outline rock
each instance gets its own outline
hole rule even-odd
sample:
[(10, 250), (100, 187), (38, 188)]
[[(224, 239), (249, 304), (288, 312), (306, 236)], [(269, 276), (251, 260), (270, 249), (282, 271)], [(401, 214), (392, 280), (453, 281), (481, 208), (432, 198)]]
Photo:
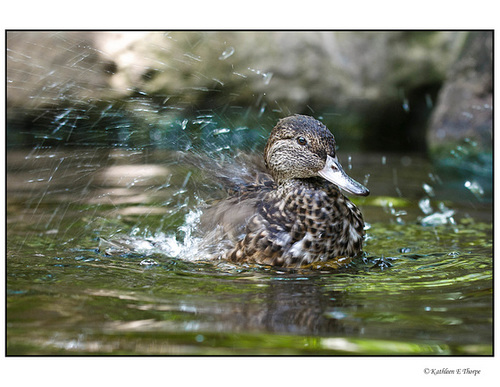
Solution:
[(450, 68), (445, 84), (440, 92), (437, 105), (433, 113), (427, 133), (427, 141), (432, 157), (443, 165), (452, 167), (464, 174), (471, 172), (486, 176), (491, 176), (492, 170), (492, 118), (493, 106), (492, 102), (493, 84), (493, 31), (478, 31), (469, 33), (462, 49), (456, 60)]
[(142, 131), (141, 141), (148, 139), (151, 128), (165, 127), (165, 122), (182, 121), (196, 117), (202, 111), (213, 111), (218, 115), (242, 117), (244, 111), (283, 116), (295, 113), (304, 113), (322, 117), (327, 126), (344, 128), (338, 134), (339, 142), (348, 145), (348, 138), (369, 149), (398, 150), (418, 149), (425, 142), (424, 127), (430, 111), (429, 104), (444, 80), (450, 64), (454, 62), (466, 34), (461, 32), (434, 32), (430, 31), (402, 32), (243, 32), (224, 31), (216, 32), (167, 32), (7, 32), (8, 121), (9, 140), (28, 129), (42, 131), (41, 137), (60, 141), (97, 128), (90, 121), (100, 120), (102, 126), (108, 122), (104, 118), (123, 116), (125, 122), (110, 126), (121, 126), (120, 132), (104, 139), (131, 138), (127, 130)]
[(98, 97), (103, 97), (109, 90), (109, 79), (114, 67), (114, 63), (101, 55), (95, 46), (95, 39), (100, 35), (90, 32), (32, 32), (11, 31), (7, 33), (7, 109), (39, 109), (50, 107), (60, 106), (68, 102), (83, 101)]
[(424, 84), (442, 82), (464, 36), (458, 32), (424, 32), (185, 32), (136, 34), (124, 33), (120, 36), (101, 35), (96, 39), (99, 50), (107, 53), (115, 61), (117, 70), (110, 80), (113, 87), (125, 93), (138, 89), (149, 95), (162, 95), (204, 105), (237, 104), (266, 106), (271, 109), (282, 109), (285, 114), (305, 110), (309, 106), (319, 110), (334, 107), (341, 109), (353, 106), (356, 101), (402, 100), (402, 94)]

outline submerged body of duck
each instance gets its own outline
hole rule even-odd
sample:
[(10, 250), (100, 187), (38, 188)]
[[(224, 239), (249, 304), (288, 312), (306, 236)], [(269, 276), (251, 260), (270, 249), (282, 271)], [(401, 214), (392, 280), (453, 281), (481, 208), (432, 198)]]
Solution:
[(361, 212), (352, 202), (343, 195), (340, 189), (352, 194), (365, 196), (369, 194), (369, 190), (346, 175), (336, 157), (334, 137), (323, 124), (309, 116), (295, 115), (280, 120), (272, 131), (264, 151), (265, 164), (270, 175), (261, 175), (253, 182), (240, 185), (229, 198), (210, 209), (205, 216), (205, 226), (220, 229), (231, 245), (228, 250), (221, 253), (219, 257), (235, 262), (248, 262), (279, 266), (297, 266), (339, 257), (353, 257), (361, 253), (364, 234), (364, 224)]

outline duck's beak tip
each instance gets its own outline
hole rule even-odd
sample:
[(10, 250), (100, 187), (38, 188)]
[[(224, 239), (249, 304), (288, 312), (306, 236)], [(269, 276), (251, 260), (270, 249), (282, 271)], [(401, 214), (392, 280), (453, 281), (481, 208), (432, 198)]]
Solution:
[(367, 188), (353, 179), (347, 175), (340, 164), (337, 159), (327, 155), (327, 159), (324, 167), (322, 170), (318, 171), (318, 175), (322, 177), (336, 185), (340, 188), (351, 194), (361, 196), (367, 196), (371, 193)]

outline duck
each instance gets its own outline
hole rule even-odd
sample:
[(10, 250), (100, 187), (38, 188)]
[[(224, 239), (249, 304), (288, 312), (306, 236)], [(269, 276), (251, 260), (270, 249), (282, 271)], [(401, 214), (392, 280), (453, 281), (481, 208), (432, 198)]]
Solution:
[(256, 173), (252, 181), (242, 179), (229, 190), (229, 196), (206, 211), (202, 219), (205, 228), (216, 229), (223, 234), (226, 242), (225, 248), (217, 257), (236, 264), (251, 263), (281, 267), (298, 267), (318, 262), (323, 262), (341, 257), (358, 257), (361, 253), (365, 233), (362, 213), (343, 193), (361, 196), (369, 196), (369, 190), (346, 174), (336, 155), (336, 143), (333, 135), (323, 123), (310, 116), (298, 114), (280, 119), (270, 133), (264, 152), (265, 173)]

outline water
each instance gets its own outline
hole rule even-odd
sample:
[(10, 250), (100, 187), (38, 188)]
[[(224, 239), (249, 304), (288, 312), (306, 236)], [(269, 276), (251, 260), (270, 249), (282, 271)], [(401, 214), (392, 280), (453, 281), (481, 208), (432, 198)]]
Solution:
[[(8, 355), (156, 354), (187, 355), (323, 355), (488, 355), (492, 353), (492, 180), (484, 166), (492, 160), (478, 156), (459, 177), (437, 170), (419, 155), (386, 153), (349, 153), (343, 147), (361, 149), (361, 126), (336, 110), (324, 112), (313, 102), (306, 109), (333, 129), (340, 147), (339, 156), (350, 176), (370, 188), (370, 197), (353, 199), (363, 212), (367, 225), (365, 256), (340, 269), (329, 263), (291, 270), (210, 260), (197, 234), (198, 213), (210, 202), (224, 196), (222, 188), (202, 174), (209, 161), (231, 158), (232, 149), (243, 149), (253, 154), (261, 154), (266, 137), (278, 119), (299, 110), (272, 96), (279, 83), (281, 63), (237, 61), (242, 49), (234, 38), (218, 41), (214, 34), (189, 33), (155, 34), (146, 56), (136, 51), (131, 72), (122, 73), (121, 53), (144, 32), (119, 34), (116, 48), (90, 43), (81, 33), (8, 33), (8, 83), (7, 162), (6, 315)], [(471, 142), (458, 146), (447, 162), (452, 167), (476, 146)], [(246, 93), (246, 83), (257, 80), (258, 88), (244, 104), (236, 97)], [(402, 90), (400, 108), (408, 114), (417, 110)], [(47, 47), (59, 47), (64, 54), (56, 62), (47, 56)], [(131, 77), (130, 89), (123, 90), (120, 78), (124, 74)], [(186, 155), (194, 155), (201, 169), (184, 162)], [(300, 56), (297, 60), (305, 60), (305, 68), (315, 68), (314, 59)], [(217, 66), (204, 65), (216, 51)], [(335, 106), (339, 100), (322, 101), (319, 106)], [(426, 93), (426, 104), (430, 110), (434, 97)], [(170, 74), (163, 83), (149, 82)], [(295, 91), (286, 78), (287, 94)], [(160, 49), (165, 56), (149, 56)]]
[[(60, 150), (51, 147), (7, 152), (7, 354), (101, 354), (246, 355), (297, 354), (360, 355), (414, 354), (433, 355), (487, 355), (492, 353), (492, 214), (488, 191), (472, 191), (471, 183), (448, 181), (425, 160), (415, 155), (375, 154), (340, 154), (354, 179), (367, 182), (372, 194), (368, 198), (354, 199), (362, 211), (368, 226), (364, 257), (341, 269), (325, 264), (290, 271), (255, 265), (235, 265), (221, 261), (208, 261), (204, 250), (198, 247), (195, 234), (198, 209), (211, 199), (222, 196), (222, 190), (199, 171), (183, 162), (184, 152), (118, 148), (76, 148)], [(133, 244), (108, 256), (111, 243), (125, 239)]]

